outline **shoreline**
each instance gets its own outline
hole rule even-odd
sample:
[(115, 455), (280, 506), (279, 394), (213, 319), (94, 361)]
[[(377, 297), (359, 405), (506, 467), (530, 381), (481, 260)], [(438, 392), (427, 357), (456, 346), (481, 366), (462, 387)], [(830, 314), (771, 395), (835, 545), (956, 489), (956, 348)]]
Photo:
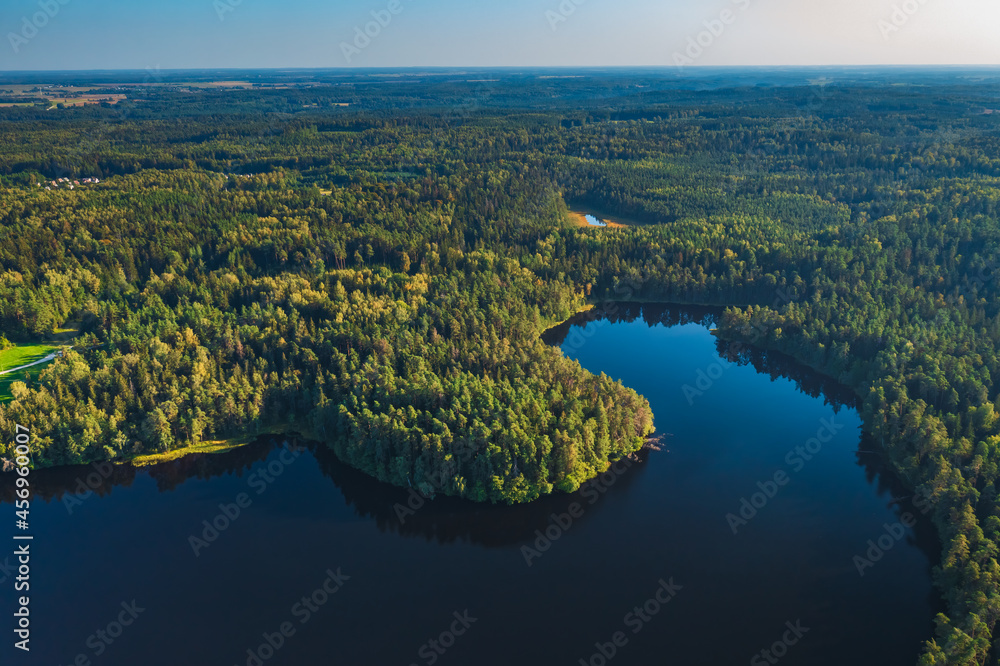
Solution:
[[(573, 227), (593, 229), (619, 229), (626, 228), (630, 225), (615, 219), (587, 209), (581, 209), (577, 210), (569, 210), (568, 214)], [(599, 219), (605, 226), (598, 226), (589, 224), (585, 217), (587, 214)]]
[(217, 440), (206, 440), (200, 443), (160, 453), (139, 455), (131, 458), (109, 461), (115, 465), (131, 465), (138, 468), (146, 467), (175, 461), (189, 456), (201, 454), (214, 455), (230, 452), (248, 445), (263, 437), (272, 436), (284, 436), (297, 435), (306, 439), (319, 440), (310, 433), (300, 428), (293, 428), (291, 424), (281, 425), (250, 433), (246, 433), (228, 438)]

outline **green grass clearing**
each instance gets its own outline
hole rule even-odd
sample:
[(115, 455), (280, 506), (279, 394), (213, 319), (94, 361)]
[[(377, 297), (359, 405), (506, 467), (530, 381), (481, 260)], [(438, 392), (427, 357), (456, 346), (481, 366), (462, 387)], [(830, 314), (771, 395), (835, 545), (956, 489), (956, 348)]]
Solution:
[(31, 363), (39, 360), (59, 349), (59, 346), (48, 344), (27, 344), (23, 345), (18, 345), (10, 349), (0, 352), (0, 372)]
[(235, 438), (230, 440), (210, 441), (205, 441), (195, 445), (169, 451), (164, 453), (139, 456), (130, 460), (133, 465), (141, 467), (163, 463), (182, 458), (188, 455), (201, 453), (206, 454), (223, 453), (241, 447), (253, 439), (248, 437), (246, 438)]
[(306, 429), (289, 424), (272, 426), (259, 432), (249, 433), (221, 440), (204, 441), (198, 444), (169, 451), (162, 453), (137, 456), (130, 459), (116, 460), (115, 463), (130, 463), (138, 467), (143, 467), (167, 462), (179, 459), (192, 454), (215, 454), (227, 452), (249, 444), (262, 437), (269, 436), (300, 435), (307, 439), (317, 440), (317, 436)]
[[(0, 372), (32, 363), (41, 359), (60, 348), (58, 345), (44, 344), (26, 344), (16, 346), (10, 349), (0, 352)], [(16, 381), (25, 381), (29, 374), (34, 378), (46, 365), (39, 365), (25, 370), (4, 375), (0, 375), (0, 403), (9, 401), (12, 397), (10, 390), (12, 383)]]

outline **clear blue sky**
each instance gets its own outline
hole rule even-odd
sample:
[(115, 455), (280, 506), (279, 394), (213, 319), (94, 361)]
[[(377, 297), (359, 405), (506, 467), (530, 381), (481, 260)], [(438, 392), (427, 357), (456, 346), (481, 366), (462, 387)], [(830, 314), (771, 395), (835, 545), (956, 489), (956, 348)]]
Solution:
[[(931, 64), (1000, 64), (1000, 2), (996, 0), (704, 0), (398, 0), (398, 14), (388, 14), (388, 0), (0, 0), (0, 70), (69, 69), (217, 68), (379, 66), (567, 66), (676, 65), (679, 57), (686, 64), (709, 65)], [(373, 20), (372, 11), (391, 18), (386, 26), (368, 25), (375, 37), (363, 48), (345, 55), (344, 43), (354, 45), (355, 31)], [(702, 47), (689, 45), (701, 34)]]

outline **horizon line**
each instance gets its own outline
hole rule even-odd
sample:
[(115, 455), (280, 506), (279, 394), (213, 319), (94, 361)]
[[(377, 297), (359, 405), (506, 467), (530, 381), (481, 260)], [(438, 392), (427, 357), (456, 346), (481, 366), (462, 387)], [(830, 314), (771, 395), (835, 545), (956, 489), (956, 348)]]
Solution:
[(961, 64), (922, 63), (890, 64), (872, 63), (868, 64), (813, 64), (801, 65), (793, 64), (771, 65), (686, 65), (682, 68), (670, 64), (650, 65), (429, 65), (343, 66), (322, 66), (214, 67), (210, 66), (200, 67), (168, 68), (153, 67), (133, 68), (49, 69), (0, 70), (0, 76), (8, 74), (83, 73), (127, 73), (155, 71), (162, 72), (210, 72), (218, 71), (241, 72), (275, 72), (286, 71), (307, 72), (328, 71), (347, 72), (443, 70), (447, 71), (474, 70), (532, 70), (549, 69), (572, 70), (634, 70), (638, 69), (667, 71), (690, 70), (795, 70), (818, 69), (861, 69), (865, 68), (888, 69), (995, 69), (1000, 71), (1000, 63), (992, 64), (975, 63)]

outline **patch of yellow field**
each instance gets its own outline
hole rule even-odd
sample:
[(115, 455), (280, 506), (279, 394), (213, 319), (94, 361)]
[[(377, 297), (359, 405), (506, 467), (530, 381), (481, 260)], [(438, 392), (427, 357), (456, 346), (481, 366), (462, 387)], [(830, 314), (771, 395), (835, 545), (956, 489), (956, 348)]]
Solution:
[(247, 437), (228, 440), (206, 441), (199, 444), (174, 450), (159, 454), (154, 454), (136, 457), (130, 461), (134, 466), (143, 467), (176, 460), (192, 454), (216, 454), (231, 451), (248, 443), (252, 438)]
[(252, 83), (245, 81), (213, 81), (211, 82), (185, 82), (176, 84), (191, 88), (252, 88)]
[(130, 463), (138, 467), (143, 467), (173, 461), (194, 454), (221, 454), (245, 446), (264, 436), (292, 436), (314, 441), (320, 441), (318, 435), (309, 429), (298, 425), (286, 424), (272, 426), (259, 432), (246, 434), (223, 440), (204, 441), (198, 444), (169, 451), (163, 453), (138, 456), (128, 460), (115, 461), (116, 464), (125, 463)]
[(98, 104), (104, 102), (115, 104), (127, 98), (124, 94), (92, 95), (85, 95), (87, 94), (76, 97), (49, 97), (47, 101), (51, 104), (62, 104), (66, 106), (84, 106), (88, 104)]

